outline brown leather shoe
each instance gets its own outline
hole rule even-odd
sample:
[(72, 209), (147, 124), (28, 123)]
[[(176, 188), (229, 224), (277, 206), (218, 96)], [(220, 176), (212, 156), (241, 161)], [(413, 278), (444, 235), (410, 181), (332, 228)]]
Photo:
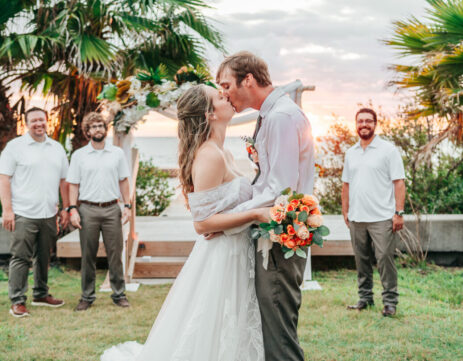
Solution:
[(374, 302), (367, 302), (360, 300), (354, 305), (348, 305), (347, 308), (349, 310), (356, 310), (361, 311), (369, 307), (370, 307), (374, 306)]
[(54, 298), (50, 293), (49, 295), (43, 298), (34, 299), (31, 303), (32, 306), (44, 306), (51, 307), (55, 308), (63, 306), (65, 304), (63, 300), (58, 299)]
[(385, 305), (382, 311), (382, 315), (386, 317), (390, 317), (395, 315), (396, 313), (396, 307), (391, 305)]
[(113, 300), (114, 304), (120, 307), (126, 308), (131, 306), (130, 305), (127, 298), (124, 297), (117, 300)]
[(92, 306), (92, 303), (81, 299), (75, 309), (75, 311), (85, 311)]
[(10, 309), (9, 312), (13, 317), (19, 318), (27, 316), (30, 316), (29, 312), (25, 306), (25, 304), (24, 303), (21, 303), (17, 304), (13, 304)]

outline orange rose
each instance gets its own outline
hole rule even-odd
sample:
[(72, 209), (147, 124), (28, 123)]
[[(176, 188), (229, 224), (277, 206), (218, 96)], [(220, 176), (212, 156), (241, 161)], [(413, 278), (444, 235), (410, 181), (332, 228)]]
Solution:
[(302, 242), (301, 246), (305, 246), (309, 245), (310, 246), (312, 242), (313, 236), (313, 235), (311, 232), (309, 236), (307, 239), (303, 240), (303, 244)]
[(286, 247), (292, 249), (296, 247), (296, 242), (292, 239), (288, 239), (290, 240), (287, 240), (284, 244)]
[(295, 199), (291, 200), (290, 204), (291, 204), (296, 208), (299, 206), (300, 202), (298, 199)]
[(302, 199), (302, 203), (312, 209), (317, 207), (319, 203), (318, 199), (314, 196), (310, 195), (305, 195)]
[(286, 214), (285, 208), (279, 205), (276, 205), (270, 209), (270, 218), (274, 221), (278, 223), (282, 223), (281, 222), (284, 218)]
[(296, 236), (295, 238), (294, 236), (294, 241), (295, 241), (297, 246), (302, 246), (304, 242), (305, 241)]
[(290, 236), (286, 234), (281, 234), (280, 237), (280, 243), (284, 245), (290, 240)]
[(310, 210), (308, 206), (304, 205), (303, 204), (300, 208), (300, 211), (304, 211), (308, 213), (306, 214), (309, 214)]
[(317, 215), (321, 215), (321, 210), (320, 212), (319, 208), (315, 208), (311, 210), (310, 213), (311, 214)]
[(295, 211), (295, 209), (294, 205), (290, 203), (286, 208), (287, 213), (288, 212)]
[(296, 232), (293, 226), (292, 225), (288, 225), (287, 227), (287, 231), (288, 235), (292, 236), (296, 234)]

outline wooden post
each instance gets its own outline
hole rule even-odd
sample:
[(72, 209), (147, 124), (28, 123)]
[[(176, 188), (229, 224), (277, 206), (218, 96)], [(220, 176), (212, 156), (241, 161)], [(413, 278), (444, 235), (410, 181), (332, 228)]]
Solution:
[(132, 166), (131, 180), (130, 195), (130, 202), (132, 205), (129, 232), (125, 247), (126, 251), (125, 266), (125, 274), (126, 282), (130, 282), (133, 274), (133, 265), (135, 261), (137, 254), (138, 246), (138, 239), (136, 243), (137, 247), (134, 247), (134, 241), (137, 237), (135, 232), (136, 212), (136, 182), (139, 166), (139, 153), (136, 148), (132, 148), (131, 160)]

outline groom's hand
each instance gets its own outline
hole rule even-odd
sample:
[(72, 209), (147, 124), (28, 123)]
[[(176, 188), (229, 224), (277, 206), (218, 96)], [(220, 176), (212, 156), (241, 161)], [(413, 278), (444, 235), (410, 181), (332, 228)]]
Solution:
[(212, 233), (206, 233), (203, 235), (205, 240), (211, 240), (211, 239), (215, 238), (224, 234), (223, 232), (214, 232)]

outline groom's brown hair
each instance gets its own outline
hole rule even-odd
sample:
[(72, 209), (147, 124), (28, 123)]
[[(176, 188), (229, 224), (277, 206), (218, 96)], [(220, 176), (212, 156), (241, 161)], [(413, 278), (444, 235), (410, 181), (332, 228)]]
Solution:
[(261, 87), (272, 85), (267, 65), (264, 60), (247, 51), (241, 51), (226, 58), (219, 67), (216, 78), (218, 83), (220, 83), (220, 76), (226, 68), (230, 69), (236, 79), (236, 83), (238, 88), (247, 74), (252, 74), (257, 83)]

